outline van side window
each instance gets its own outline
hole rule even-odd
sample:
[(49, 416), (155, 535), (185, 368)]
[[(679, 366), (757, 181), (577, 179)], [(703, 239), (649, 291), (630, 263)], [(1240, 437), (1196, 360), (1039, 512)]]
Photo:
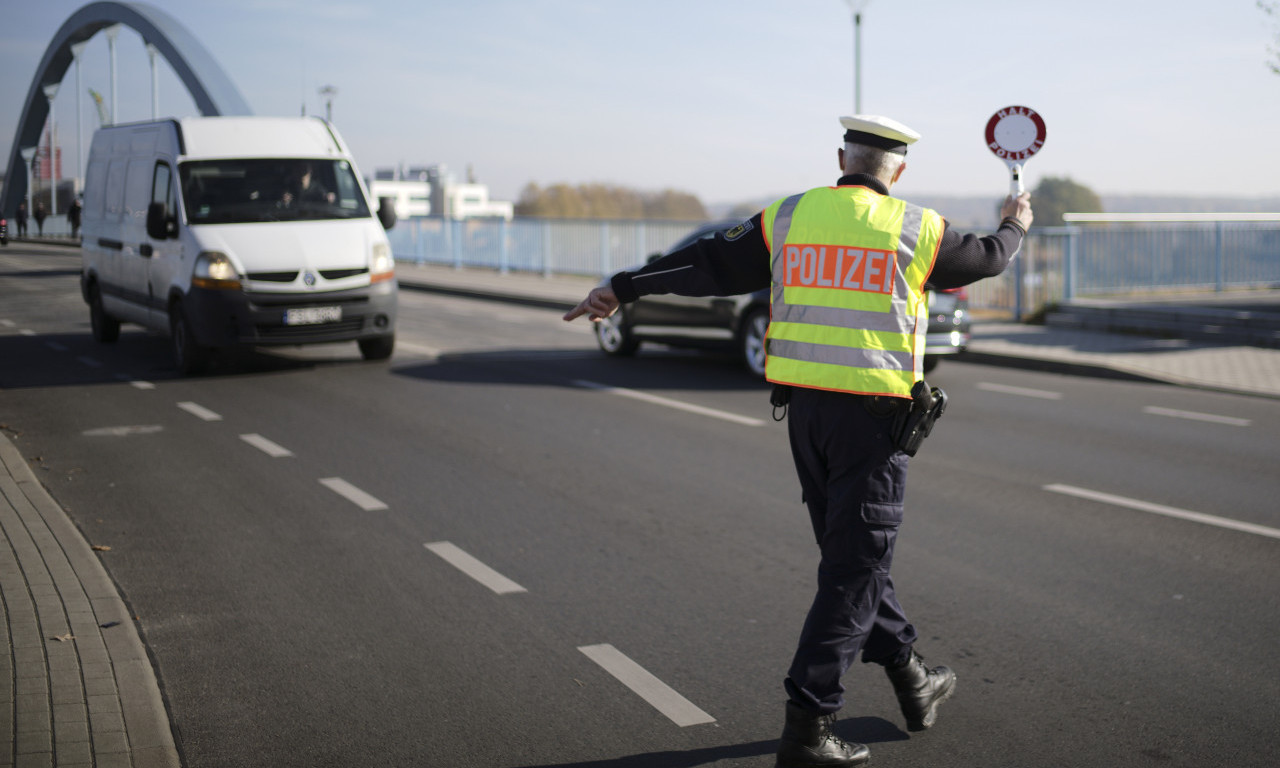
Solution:
[(144, 224), (148, 205), (150, 200), (150, 193), (152, 170), (152, 160), (148, 158), (134, 158), (129, 161), (126, 175), (124, 199), (124, 215), (126, 222), (140, 225)]
[(118, 220), (123, 210), (124, 204), (124, 186), (127, 163), (124, 159), (112, 159), (108, 165), (105, 201), (105, 212), (107, 220)]
[(166, 162), (158, 162), (155, 167), (152, 186), (151, 203), (165, 203), (167, 213), (172, 216), (176, 214), (172, 178), (172, 170)]
[(107, 164), (101, 160), (95, 160), (89, 163), (86, 175), (86, 183), (84, 195), (85, 204), (84, 217), (88, 220), (95, 220), (103, 217), (107, 184)]

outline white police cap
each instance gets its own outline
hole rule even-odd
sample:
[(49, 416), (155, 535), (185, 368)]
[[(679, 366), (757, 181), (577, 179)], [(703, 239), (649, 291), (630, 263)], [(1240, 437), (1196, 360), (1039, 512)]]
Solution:
[(905, 125), (886, 117), (875, 115), (858, 115), (856, 116), (842, 116), (839, 121), (846, 130), (844, 137), (845, 142), (872, 146), (888, 152), (905, 155), (908, 146), (919, 140), (920, 134)]

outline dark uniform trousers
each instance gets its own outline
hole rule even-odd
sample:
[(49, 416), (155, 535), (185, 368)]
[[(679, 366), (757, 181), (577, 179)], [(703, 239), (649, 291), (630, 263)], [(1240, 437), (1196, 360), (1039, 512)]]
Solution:
[(843, 704), (842, 676), (861, 651), (865, 662), (896, 664), (907, 659), (917, 635), (915, 629), (907, 620), (896, 597), (890, 571), (895, 540), (902, 519), (908, 456), (893, 445), (891, 430), (895, 410), (909, 405), (907, 400), (880, 398), (796, 387), (792, 391), (788, 415), (791, 449), (821, 555), (818, 573), (818, 591), (806, 619), (785, 686), (791, 699), (805, 708), (825, 714), (839, 710)]

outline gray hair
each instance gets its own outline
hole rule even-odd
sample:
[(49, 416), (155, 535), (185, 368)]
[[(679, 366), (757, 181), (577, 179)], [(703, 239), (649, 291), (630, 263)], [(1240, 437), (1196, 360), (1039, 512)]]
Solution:
[(844, 173), (849, 176), (858, 172), (875, 176), (890, 184), (894, 176), (905, 160), (905, 156), (865, 145), (846, 142), (844, 146)]

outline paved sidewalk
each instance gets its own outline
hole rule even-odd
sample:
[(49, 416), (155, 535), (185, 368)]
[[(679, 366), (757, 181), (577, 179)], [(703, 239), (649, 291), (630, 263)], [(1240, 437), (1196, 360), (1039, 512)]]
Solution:
[[(1230, 345), (1001, 322), (975, 322), (968, 358), (976, 361), (1072, 371), (1111, 371), (1184, 386), (1280, 399), (1280, 349)], [(501, 274), (493, 270), (457, 269), (449, 266), (419, 265), (401, 262), (396, 268), (401, 287), (568, 309), (577, 304), (598, 281), (586, 277), (540, 275), (524, 273)]]
[(41, 485), (14, 444), (0, 432), (0, 608), (9, 631), (0, 636), (0, 686), (8, 686), (8, 696), (0, 692), (0, 744), (8, 737), (9, 749), (0, 751), (0, 767), (98, 766), (102, 768), (169, 768), (181, 765), (152, 666), (128, 611), (94, 551)]

